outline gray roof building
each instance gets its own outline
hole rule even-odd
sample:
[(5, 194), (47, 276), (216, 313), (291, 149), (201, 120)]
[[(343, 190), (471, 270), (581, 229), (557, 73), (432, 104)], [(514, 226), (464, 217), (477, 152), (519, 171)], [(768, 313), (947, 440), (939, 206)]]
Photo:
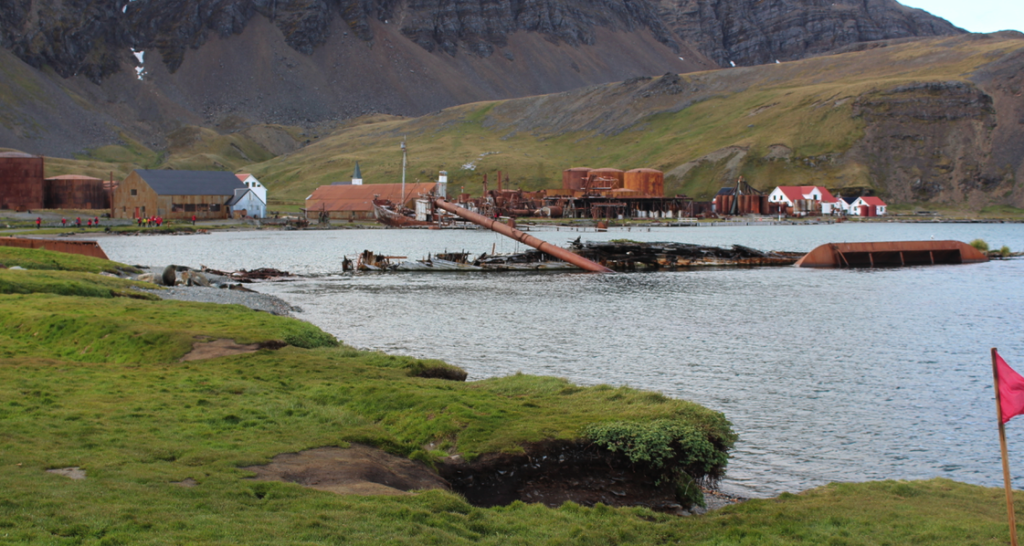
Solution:
[(224, 171), (191, 171), (169, 170), (136, 170), (135, 172), (159, 195), (225, 195), (234, 196), (235, 189), (247, 187), (233, 173)]

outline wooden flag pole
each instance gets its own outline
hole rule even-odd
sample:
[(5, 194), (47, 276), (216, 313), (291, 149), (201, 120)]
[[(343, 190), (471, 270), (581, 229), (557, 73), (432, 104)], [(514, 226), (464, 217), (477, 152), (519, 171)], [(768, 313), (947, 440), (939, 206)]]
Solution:
[(1011, 546), (1018, 546), (1015, 522), (1015, 517), (1008, 460), (1008, 455), (1005, 434), (1005, 429), (1002, 417), (999, 389), (999, 384), (998, 369), (996, 360), (997, 356), (997, 349), (992, 347), (991, 351), (993, 372), (994, 376), (995, 396), (1000, 445), (1001, 449), (1002, 463), (1011, 541)]

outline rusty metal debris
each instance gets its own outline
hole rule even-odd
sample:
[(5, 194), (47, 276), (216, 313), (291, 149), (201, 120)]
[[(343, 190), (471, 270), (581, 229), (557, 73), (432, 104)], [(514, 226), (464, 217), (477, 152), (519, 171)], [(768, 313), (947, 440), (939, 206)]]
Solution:
[(578, 238), (570, 247), (574, 251), (601, 263), (616, 271), (667, 271), (697, 267), (734, 266), (784, 266), (794, 264), (803, 254), (798, 252), (762, 251), (740, 245), (724, 248), (682, 243), (654, 242), (640, 242), (625, 240), (616, 240), (605, 242), (591, 242), (581, 243)]
[(612, 272), (612, 270), (583, 256), (571, 252), (551, 244), (511, 227), (467, 210), (459, 206), (448, 203), (441, 199), (437, 199), (434, 204), (439, 208), (532, 247), (559, 260), (568, 262), (582, 269), (593, 272)]

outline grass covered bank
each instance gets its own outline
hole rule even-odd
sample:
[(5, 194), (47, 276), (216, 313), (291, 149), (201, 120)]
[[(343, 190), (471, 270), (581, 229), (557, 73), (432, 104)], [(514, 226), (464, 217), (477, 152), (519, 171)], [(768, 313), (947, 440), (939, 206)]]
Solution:
[[(67, 271), (0, 271), (18, 290), (0, 299), (0, 543), (83, 544), (189, 543), (558, 544), (901, 544), (919, 541), (936, 544), (997, 544), (1005, 542), (1001, 492), (944, 481), (834, 485), (803, 494), (750, 502), (698, 517), (678, 518), (643, 508), (584, 507), (570, 502), (556, 509), (518, 502), (503, 507), (478, 508), (451, 492), (433, 491), (406, 496), (355, 497), (313, 490), (291, 483), (250, 481), (253, 473), (241, 467), (267, 463), (277, 454), (360, 442), (439, 468), (455, 454), (470, 462), (498, 453), (517, 454), (540, 442), (585, 440), (616, 450), (635, 464), (716, 475), (734, 438), (725, 416), (694, 404), (627, 388), (579, 387), (560, 379), (520, 375), (469, 383), (439, 379), (456, 375), (445, 363), (352, 350), (307, 323), (237, 307), (119, 297), (132, 283), (90, 273), (120, 266), (83, 261), (74, 275), (84, 286), (95, 280), (96, 293), (77, 288), (70, 296), (44, 287), (63, 284)], [(196, 343), (225, 338), (270, 347), (246, 354), (180, 362)], [(17, 256), (20, 264), (51, 264), (60, 259), (36, 249), (37, 256)], [(45, 470), (76, 466), (87, 472), (85, 480), (72, 480)], [(0, 264), (13, 259), (0, 248)]]

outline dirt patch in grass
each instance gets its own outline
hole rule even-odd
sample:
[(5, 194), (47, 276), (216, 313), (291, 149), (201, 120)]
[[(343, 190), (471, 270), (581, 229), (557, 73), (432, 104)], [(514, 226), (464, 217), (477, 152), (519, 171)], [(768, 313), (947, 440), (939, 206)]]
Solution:
[(78, 467), (69, 467), (65, 468), (59, 468), (46, 470), (46, 472), (63, 476), (73, 480), (82, 480), (86, 479), (86, 471)]
[(411, 490), (449, 489), (448, 483), (422, 464), (365, 445), (353, 444), (348, 449), (325, 447), (301, 452), (276, 455), (269, 465), (243, 468), (258, 473), (254, 480), (293, 482), (314, 489), (341, 494), (364, 495), (402, 495)]
[(284, 342), (271, 342), (242, 345), (236, 343), (230, 339), (218, 339), (213, 341), (198, 341), (193, 344), (193, 349), (179, 360), (182, 362), (209, 359), (240, 354), (251, 353), (264, 348), (276, 350), (286, 345)]

